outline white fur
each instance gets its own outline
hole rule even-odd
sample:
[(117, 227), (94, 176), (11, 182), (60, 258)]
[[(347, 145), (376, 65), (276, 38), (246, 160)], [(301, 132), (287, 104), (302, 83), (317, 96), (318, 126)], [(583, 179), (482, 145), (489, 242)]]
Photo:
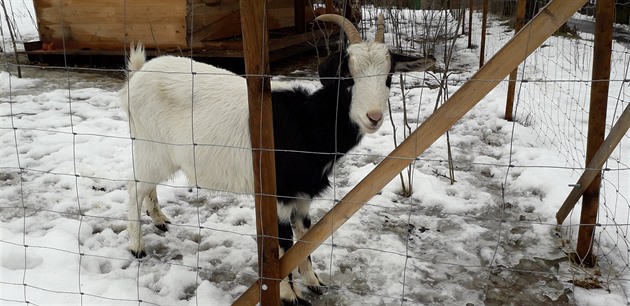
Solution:
[(134, 140), (134, 150), (135, 180), (157, 184), (167, 179), (178, 169), (183, 170), (191, 183), (203, 188), (240, 193), (253, 193), (253, 176), (251, 146), (249, 132), (247, 94), (246, 84), (244, 79), (228, 71), (179, 57), (163, 56), (148, 62), (136, 72), (122, 91), (122, 108), (129, 113), (131, 136)]
[[(353, 121), (357, 123), (363, 133), (373, 133), (377, 131), (383, 123), (382, 114), (385, 112), (390, 90), (386, 85), (386, 81), (390, 68), (391, 63), (389, 51), (385, 45), (381, 43), (366, 42), (368, 43), (356, 44), (350, 45), (347, 51), (349, 55), (349, 69), (354, 81), (354, 85), (352, 91), (352, 100), (350, 112), (350, 116)], [(380, 112), (382, 118), (377, 124), (373, 124), (369, 119), (367, 114), (371, 112)]]
[[(249, 125), (249, 114), (246, 80), (228, 71), (181, 57), (162, 56), (147, 62), (142, 45), (131, 50), (128, 66), (130, 70), (127, 83), (121, 91), (122, 108), (128, 113), (133, 143), (134, 182), (129, 183), (128, 229), (130, 240), (128, 248), (138, 256), (145, 250), (140, 225), (141, 204), (146, 202), (146, 209), (156, 225), (163, 226), (169, 221), (161, 211), (157, 200), (156, 185), (168, 179), (179, 169), (184, 172), (192, 184), (205, 189), (245, 194), (254, 193), (254, 185)], [(349, 68), (356, 84), (352, 89), (351, 118), (364, 133), (374, 133), (383, 122), (371, 122), (366, 114), (385, 111), (389, 90), (385, 83), (390, 67), (389, 53), (385, 45), (373, 43), (351, 45), (348, 49), (350, 59)], [(293, 215), (308, 216), (310, 201), (295, 200), (294, 205), (278, 205), (279, 219), (285, 222), (289, 221)], [(321, 286), (321, 282), (313, 270), (311, 262), (307, 260), (299, 266), (307, 285), (316, 287)], [(281, 285), (284, 299), (293, 300), (300, 298), (299, 291), (284, 279)], [(292, 222), (298, 240), (308, 230), (299, 222)]]

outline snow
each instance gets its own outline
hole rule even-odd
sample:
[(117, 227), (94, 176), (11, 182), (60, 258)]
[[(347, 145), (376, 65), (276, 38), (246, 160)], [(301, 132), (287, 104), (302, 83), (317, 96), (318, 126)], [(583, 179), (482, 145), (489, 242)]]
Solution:
[[(627, 305), (629, 288), (628, 241), (630, 174), (629, 168), (630, 140), (627, 134), (608, 161), (602, 192), (602, 205), (596, 237), (596, 253), (601, 257), (598, 269), (577, 269), (569, 264), (565, 252), (575, 249), (580, 204), (559, 229), (554, 216), (583, 170), (590, 87), (587, 82), (566, 82), (562, 80), (590, 80), (592, 36), (582, 35), (582, 40), (554, 36), (525, 63), (522, 77), (530, 81), (517, 88), (518, 105), (515, 123), (502, 120), (507, 86), (503, 83), (449, 130), (456, 183), (449, 183), (446, 135), (439, 139), (413, 163), (412, 197), (402, 197), (400, 179), (395, 178), (313, 254), (313, 265), (329, 286), (323, 296), (305, 295), (316, 305), (375, 305), (524, 304)], [(3, 305), (60, 305), (130, 305), (145, 304), (168, 305), (228, 305), (257, 278), (256, 232), (252, 197), (191, 189), (181, 173), (158, 188), (158, 197), (172, 224), (165, 234), (152, 226), (146, 215), (143, 224), (148, 257), (137, 261), (126, 251), (126, 183), (134, 176), (127, 119), (118, 105), (117, 93), (124, 80), (97, 72), (28, 68), (22, 80), (6, 71), (0, 72), (0, 247), (2, 254), (0, 277), (0, 300)], [(392, 117), (397, 124), (396, 130), (387, 121), (379, 131), (366, 139), (334, 168), (333, 189), (314, 203), (311, 211), (315, 222), (371, 171), (394, 147), (393, 134), (401, 142), (403, 111), (399, 76), (394, 77), (391, 97)], [(434, 78), (423, 73), (410, 73), (405, 76), (407, 111), (413, 130), (431, 114), (438, 95)], [(629, 50), (615, 42), (609, 105), (607, 131), (630, 101), (630, 88), (620, 80), (628, 79)], [(467, 49), (463, 38), (457, 42), (453, 74), (449, 76), (449, 95), (477, 70), (478, 49)], [(488, 58), (512, 36), (498, 20), (490, 19)], [(22, 37), (38, 37), (35, 28), (25, 27), (31, 23), (23, 1), (12, 1)], [(274, 77), (275, 86), (306, 82), (314, 88), (318, 80), (287, 75)], [(597, 277), (603, 289), (582, 289), (572, 281)]]

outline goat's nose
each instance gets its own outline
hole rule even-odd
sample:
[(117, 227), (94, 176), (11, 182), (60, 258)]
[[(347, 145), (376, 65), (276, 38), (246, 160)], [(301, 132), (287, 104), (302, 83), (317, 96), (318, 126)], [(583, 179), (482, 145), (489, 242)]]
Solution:
[(367, 113), (367, 116), (370, 121), (373, 125), (377, 125), (381, 120), (383, 116), (383, 113), (380, 111), (371, 111)]

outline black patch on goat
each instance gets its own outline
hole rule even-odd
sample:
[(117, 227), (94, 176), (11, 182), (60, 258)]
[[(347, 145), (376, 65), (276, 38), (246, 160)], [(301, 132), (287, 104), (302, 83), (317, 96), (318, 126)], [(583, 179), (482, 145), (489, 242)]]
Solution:
[(293, 234), (291, 224), (287, 222), (286, 223), (282, 222), (278, 222), (278, 226), (279, 246), (285, 253), (293, 244), (293, 238), (292, 240)]
[(318, 67), (318, 71), (321, 84), (325, 86), (336, 86), (339, 82), (342, 89), (346, 89), (354, 85), (354, 81), (350, 74), (348, 63), (348, 55), (345, 51), (341, 57), (339, 52), (335, 52), (323, 60)]
[(292, 198), (306, 195), (312, 198), (319, 195), (331, 185), (328, 177), (333, 163), (358, 144), (362, 136), (357, 125), (350, 120), (351, 83), (346, 80), (331, 83), (310, 94), (306, 89), (298, 87), (291, 90), (274, 91), (272, 95), (273, 107), (274, 141), (276, 150), (275, 157), (278, 200), (282, 203), (290, 203)]

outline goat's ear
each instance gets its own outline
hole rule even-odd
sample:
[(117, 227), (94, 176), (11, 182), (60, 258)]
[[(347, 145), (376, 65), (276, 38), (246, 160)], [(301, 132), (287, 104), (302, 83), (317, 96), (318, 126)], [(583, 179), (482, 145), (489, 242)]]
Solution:
[(435, 64), (436, 60), (433, 56), (423, 57), (417, 57), (398, 54), (393, 52), (391, 53), (394, 69), (394, 71), (399, 72), (422, 71), (432, 68)]
[(349, 76), (349, 71), (347, 65), (347, 61), (341, 57), (339, 51), (331, 54), (320, 63), (318, 68), (318, 72), (322, 85), (327, 86), (333, 85), (337, 83), (340, 76), (347, 77)]

